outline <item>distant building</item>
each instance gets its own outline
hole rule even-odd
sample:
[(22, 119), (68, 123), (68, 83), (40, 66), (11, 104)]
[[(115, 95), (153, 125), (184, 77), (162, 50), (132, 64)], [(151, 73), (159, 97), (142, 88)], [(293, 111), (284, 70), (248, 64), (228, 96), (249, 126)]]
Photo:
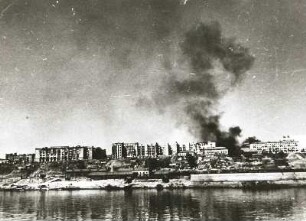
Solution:
[(155, 158), (159, 156), (163, 155), (163, 149), (165, 149), (158, 144), (157, 142), (155, 145), (151, 144), (152, 145), (147, 145), (147, 157)]
[(154, 144), (148, 145), (147, 144), (146, 151), (146, 157), (155, 158), (159, 157), (160, 156), (171, 156), (173, 155), (173, 151), (171, 146), (168, 143), (166, 146), (162, 146), (157, 143)]
[(26, 163), (30, 163), (34, 162), (35, 156), (35, 154), (25, 154), (9, 153), (11, 154), (6, 154), (5, 157), (8, 162), (13, 163), (21, 163), (25, 164)]
[(189, 151), (191, 151), (195, 153), (199, 156), (212, 157), (210, 156), (219, 155), (228, 155), (228, 149), (225, 147), (218, 147), (216, 146), (216, 142), (208, 141), (208, 142), (189, 143)]
[[(53, 147), (36, 148), (35, 151), (35, 161), (38, 162), (54, 162), (65, 161), (86, 160), (90, 160), (94, 159), (93, 155), (97, 149), (96, 147), (82, 146), (76, 146), (72, 147), (68, 146), (51, 146)], [(101, 153), (97, 155), (101, 157)], [(106, 153), (105, 151), (105, 155), (106, 157)]]
[(139, 158), (143, 158), (147, 156), (147, 151), (145, 146), (141, 144), (140, 143), (137, 147), (137, 157)]
[(113, 143), (112, 146), (112, 157), (115, 159), (126, 158), (127, 154), (126, 148), (124, 147), (124, 143)]
[(113, 143), (112, 146), (112, 156), (114, 159), (129, 158), (134, 158), (138, 156), (138, 152), (140, 154), (142, 154), (142, 146), (138, 144), (140, 143), (135, 142), (137, 143)]
[(186, 146), (184, 145), (185, 144), (181, 145), (176, 142), (176, 153), (185, 152), (186, 150)]
[(125, 146), (126, 152), (126, 157), (129, 158), (134, 158), (138, 156), (138, 155), (137, 151), (139, 146), (139, 143), (123, 143), (124, 148)]
[(227, 156), (228, 154), (228, 149), (224, 147), (215, 147), (211, 148), (207, 148), (203, 149), (203, 155), (206, 157), (211, 157), (217, 155), (223, 155)]
[(189, 155), (195, 156), (195, 153), (192, 151), (182, 151), (176, 154), (178, 155), (176, 156), (181, 157), (187, 157), (185, 156)]
[(189, 145), (189, 150), (194, 152), (199, 155), (205, 155), (204, 150), (207, 149), (205, 150), (211, 149), (215, 149), (216, 147), (216, 142), (208, 141), (209, 142), (205, 142), (191, 143)]
[(242, 147), (241, 149), (243, 156), (250, 158), (259, 158), (259, 157), (263, 155), (259, 154), (257, 150), (251, 149), (249, 148), (251, 147), (244, 147), (246, 146)]
[(149, 172), (148, 168), (137, 168), (132, 171), (134, 172), (132, 173), (137, 174), (138, 177), (145, 177), (149, 176)]
[(168, 145), (165, 147), (164, 148), (163, 155), (168, 156), (172, 156), (173, 154), (173, 150), (170, 144), (166, 144)]
[(159, 143), (147, 145), (146, 146), (138, 143), (113, 143), (112, 146), (112, 156), (114, 159), (131, 158), (144, 158), (146, 157), (155, 158), (159, 156), (164, 155), (168, 156), (172, 155), (172, 149), (170, 145), (166, 146), (168, 147), (163, 147), (158, 144)]
[(3, 164), (8, 163), (10, 162), (6, 159), (0, 159), (0, 164)]
[(257, 151), (258, 153), (267, 152), (277, 153), (283, 151), (281, 152), (287, 153), (302, 152), (304, 151), (303, 148), (299, 147), (298, 141), (296, 141), (287, 136), (288, 137), (283, 137), (283, 140), (278, 141), (258, 142), (250, 144), (250, 150)]

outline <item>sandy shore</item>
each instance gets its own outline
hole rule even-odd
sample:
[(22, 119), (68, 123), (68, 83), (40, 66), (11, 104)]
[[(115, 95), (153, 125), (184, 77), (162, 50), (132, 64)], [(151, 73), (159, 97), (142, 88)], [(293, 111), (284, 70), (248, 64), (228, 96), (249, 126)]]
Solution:
[(62, 181), (56, 180), (52, 180), (44, 182), (40, 180), (35, 181), (26, 179), (24, 179), (12, 184), (4, 184), (0, 185), (0, 189), (5, 190), (61, 190), (94, 189), (108, 189), (110, 190), (131, 188), (134, 189), (157, 189), (170, 188), (168, 189), (175, 188), (185, 188), (192, 187), (192, 182), (182, 179), (175, 179), (171, 180), (167, 183), (163, 183), (161, 179), (139, 180), (134, 180), (128, 184), (122, 179), (93, 180), (76, 180), (70, 181), (60, 180)]
[(73, 180), (69, 181), (62, 178), (49, 178), (48, 181), (35, 178), (26, 179), (22, 179), (16, 182), (8, 184), (0, 184), (0, 190), (65, 190), (99, 189), (111, 190), (130, 189), (173, 189), (196, 188), (248, 188), (252, 189), (261, 188), (268, 188), (291, 187), (306, 186), (306, 172), (271, 172), (267, 173), (245, 173), (211, 174), (194, 174), (189, 177), (191, 178), (171, 179), (166, 184), (160, 179), (135, 179), (130, 183), (126, 183), (124, 179), (91, 180), (87, 178), (81, 178), (77, 180)]

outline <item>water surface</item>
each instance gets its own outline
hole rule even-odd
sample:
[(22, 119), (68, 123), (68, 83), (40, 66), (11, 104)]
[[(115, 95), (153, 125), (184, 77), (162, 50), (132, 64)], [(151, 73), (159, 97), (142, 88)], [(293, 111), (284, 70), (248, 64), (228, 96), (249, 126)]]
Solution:
[(131, 192), (117, 191), (82, 190), (78, 191), (16, 192), (0, 192), (0, 220), (92, 220), (220, 220), (224, 221), (255, 220), (290, 220), (299, 221), (306, 220), (306, 189), (302, 188), (289, 189), (262, 191), (248, 191), (236, 189), (215, 189), (158, 191), (154, 190), (137, 190)]

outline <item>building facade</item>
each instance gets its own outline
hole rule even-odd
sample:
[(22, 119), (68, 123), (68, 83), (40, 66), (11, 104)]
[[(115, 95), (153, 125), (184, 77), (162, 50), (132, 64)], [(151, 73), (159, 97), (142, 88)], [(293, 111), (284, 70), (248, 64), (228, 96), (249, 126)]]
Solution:
[(129, 158), (134, 158), (138, 156), (138, 152), (137, 152), (139, 149), (139, 143), (123, 143), (123, 145), (126, 150), (126, 157)]
[(137, 147), (137, 157), (140, 158), (145, 158), (147, 155), (147, 150), (145, 146), (146, 145), (139, 144)]
[(167, 146), (163, 148), (163, 155), (168, 156), (172, 156), (173, 154), (173, 150), (170, 144), (167, 144)]
[(124, 146), (124, 143), (113, 143), (112, 146), (112, 157), (115, 159), (126, 158), (127, 155), (126, 150)]
[(157, 142), (156, 144), (144, 145), (137, 143), (113, 143), (112, 146), (112, 155), (113, 159), (132, 158), (144, 158), (148, 157), (151, 158), (155, 158), (162, 155), (171, 156), (172, 154), (172, 149), (170, 145), (166, 147), (160, 146)]
[(6, 160), (11, 163), (30, 163), (34, 162), (35, 156), (35, 154), (22, 154), (13, 153), (9, 154), (6, 154), (5, 157)]
[(92, 160), (93, 158), (93, 151), (94, 147), (84, 146), (76, 146), (72, 147), (66, 146), (51, 146), (53, 147), (36, 148), (35, 151), (35, 161), (38, 162), (52, 162), (65, 161), (86, 160)]
[(207, 154), (208, 152), (208, 150), (215, 150), (216, 148), (216, 142), (208, 141), (209, 142), (205, 142), (191, 143), (189, 145), (189, 151), (193, 151), (194, 152), (198, 155), (205, 155), (205, 149)]
[(207, 148), (203, 149), (203, 155), (206, 157), (210, 157), (218, 155), (223, 155), (227, 156), (228, 154), (228, 149), (224, 147), (215, 147), (211, 148)]
[(258, 153), (267, 152), (277, 153), (283, 151), (281, 152), (288, 153), (301, 152), (305, 151), (300, 147), (298, 141), (293, 140), (288, 137), (284, 137), (283, 140), (278, 141), (258, 142), (250, 144), (250, 150), (253, 151), (257, 151)]
[(186, 145), (185, 144), (181, 145), (180, 144), (176, 142), (176, 153), (185, 152), (186, 150)]

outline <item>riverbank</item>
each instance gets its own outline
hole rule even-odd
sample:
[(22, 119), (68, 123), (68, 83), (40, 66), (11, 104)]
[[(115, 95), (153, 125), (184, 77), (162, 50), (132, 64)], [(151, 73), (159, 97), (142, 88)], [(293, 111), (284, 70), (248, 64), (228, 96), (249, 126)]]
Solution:
[(204, 182), (193, 182), (189, 180), (177, 179), (170, 180), (168, 183), (163, 183), (162, 180), (157, 179), (151, 180), (135, 180), (128, 184), (122, 179), (117, 179), (113, 180), (104, 180), (94, 181), (86, 180), (70, 181), (44, 182), (35, 184), (23, 182), (21, 183), (18, 182), (10, 185), (0, 185), (0, 190), (5, 191), (41, 191), (64, 190), (121, 190), (144, 189), (155, 189), (159, 190), (168, 189), (181, 189), (204, 188), (235, 188), (239, 189), (243, 188), (248, 189), (260, 189), (264, 188), (271, 189), (281, 188), (298, 187), (306, 186), (306, 181), (296, 181), (292, 180), (282, 181), (278, 181), (270, 182), (272, 181), (250, 182), (235, 182), (237, 181), (221, 182), (223, 181), (215, 182), (210, 181)]
[(170, 180), (168, 183), (163, 183), (161, 179), (135, 180), (130, 183), (126, 183), (124, 179), (118, 179), (96, 180), (92, 180), (82, 179), (70, 181), (62, 180), (53, 180), (45, 182), (31, 182), (25, 179), (17, 182), (13, 184), (4, 184), (0, 185), (0, 190), (14, 190), (18, 191), (29, 190), (86, 190), (90, 189), (94, 190), (101, 189), (109, 190), (132, 189), (156, 189), (187, 188), (191, 188), (192, 184), (189, 180), (177, 179)]
[(0, 190), (15, 190), (19, 191), (30, 190), (86, 190), (90, 189), (119, 190), (142, 189), (156, 189), (160, 190), (165, 189), (205, 188), (270, 188), (293, 187), (306, 186), (306, 172), (273, 172), (269, 173), (231, 173), (209, 174), (192, 174), (180, 179), (170, 179), (165, 182), (161, 179), (134, 179), (129, 182), (123, 179), (115, 179), (93, 180), (86, 178), (80, 178), (76, 180), (65, 180), (61, 178), (55, 178), (46, 180), (38, 179), (22, 179), (13, 183), (0, 184)]

